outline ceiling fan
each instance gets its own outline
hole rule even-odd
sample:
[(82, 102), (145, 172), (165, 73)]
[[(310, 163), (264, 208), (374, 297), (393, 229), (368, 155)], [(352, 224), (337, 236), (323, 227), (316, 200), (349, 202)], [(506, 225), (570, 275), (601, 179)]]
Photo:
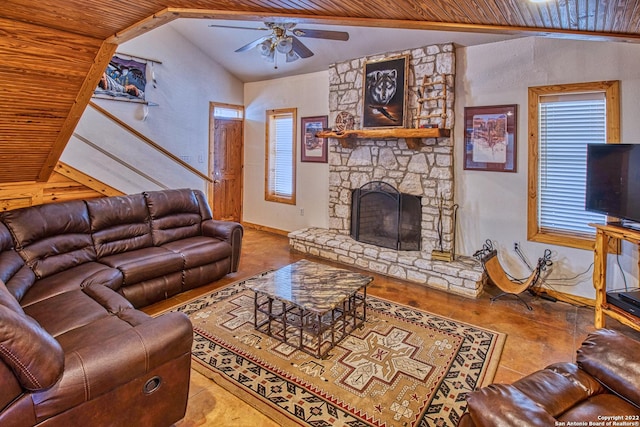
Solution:
[(284, 54), (287, 62), (293, 62), (300, 58), (310, 58), (314, 53), (297, 38), (300, 37), (306, 37), (333, 40), (346, 41), (350, 38), (347, 32), (323, 30), (296, 28), (296, 23), (286, 23), (264, 22), (265, 26), (256, 28), (210, 24), (209, 27), (213, 27), (270, 31), (270, 34), (261, 37), (235, 50), (235, 52), (243, 52), (258, 47), (262, 57), (269, 62), (276, 62), (276, 52)]

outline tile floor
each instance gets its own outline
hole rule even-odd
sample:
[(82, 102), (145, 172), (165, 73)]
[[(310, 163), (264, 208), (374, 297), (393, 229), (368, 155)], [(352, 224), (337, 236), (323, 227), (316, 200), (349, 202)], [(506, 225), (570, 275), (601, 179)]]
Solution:
[[(474, 324), (507, 334), (506, 342), (494, 381), (508, 383), (549, 364), (561, 361), (575, 361), (575, 351), (589, 332), (593, 331), (593, 308), (579, 307), (559, 302), (554, 303), (527, 295), (523, 296), (534, 309), (530, 312), (514, 298), (507, 297), (492, 303), (489, 298), (499, 292), (494, 286), (486, 286), (486, 291), (479, 299), (468, 299), (418, 285), (374, 274), (375, 279), (368, 289), (370, 294), (422, 309), (433, 313)], [(184, 419), (177, 423), (176, 427), (211, 426), (222, 427), (260, 427), (277, 425), (259, 412), (200, 374), (192, 371), (190, 394), (187, 413)], [(155, 314), (211, 291), (232, 282), (250, 277), (265, 270), (278, 268), (303, 258), (302, 254), (289, 251), (287, 237), (246, 228), (239, 271), (212, 284), (195, 289), (146, 308), (146, 313)], [(633, 330), (611, 319), (607, 319), (607, 327), (619, 330), (640, 340), (640, 333)], [(316, 258), (317, 262), (328, 262)]]

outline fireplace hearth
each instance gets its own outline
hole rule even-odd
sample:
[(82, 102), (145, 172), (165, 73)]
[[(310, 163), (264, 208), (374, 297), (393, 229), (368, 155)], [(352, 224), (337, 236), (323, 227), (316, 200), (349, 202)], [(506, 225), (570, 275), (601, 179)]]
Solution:
[(407, 194), (401, 193), (392, 186), (382, 181), (372, 181), (352, 191), (351, 226), (351, 237), (357, 241), (387, 248), (405, 251), (419, 251), (421, 247), (421, 197)]

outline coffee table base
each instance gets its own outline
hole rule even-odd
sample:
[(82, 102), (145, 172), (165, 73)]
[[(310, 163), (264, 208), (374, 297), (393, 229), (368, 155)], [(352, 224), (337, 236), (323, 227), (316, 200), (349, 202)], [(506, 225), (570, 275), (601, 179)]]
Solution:
[(341, 304), (331, 310), (321, 313), (304, 309), (271, 296), (256, 292), (254, 299), (254, 323), (255, 329), (315, 357), (322, 359), (326, 358), (330, 350), (354, 330), (363, 326), (366, 319), (366, 287), (362, 287), (356, 292), (347, 297)]

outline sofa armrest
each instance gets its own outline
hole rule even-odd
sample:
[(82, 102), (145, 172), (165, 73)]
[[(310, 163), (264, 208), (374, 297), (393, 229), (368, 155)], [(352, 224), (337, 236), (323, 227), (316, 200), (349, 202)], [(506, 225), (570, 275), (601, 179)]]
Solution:
[(182, 313), (170, 312), (132, 327), (125, 332), (112, 337), (104, 341), (68, 352), (65, 356), (65, 368), (61, 378), (51, 389), (32, 395), (38, 419), (45, 419), (111, 391), (140, 377), (152, 376), (155, 369), (173, 360), (190, 354), (193, 337), (192, 326), (187, 316)]
[(216, 220), (211, 219), (203, 221), (202, 224), (203, 235), (220, 239), (230, 244), (232, 248), (231, 265), (230, 272), (237, 272), (241, 253), (243, 230), (242, 225), (236, 222)]
[(503, 384), (492, 384), (467, 395), (467, 400), (469, 416), (473, 422), (465, 418), (465, 425), (474, 425), (478, 427), (510, 427), (533, 426), (554, 426), (556, 420), (539, 405), (513, 385)]
[(613, 330), (601, 329), (589, 335), (577, 352), (577, 364), (585, 371), (592, 376), (605, 387), (634, 405), (640, 408), (640, 388), (637, 381), (640, 376), (640, 362), (638, 358), (640, 351), (640, 342)]
[(485, 426), (554, 425), (556, 418), (574, 406), (589, 399), (593, 396), (605, 392), (604, 388), (594, 379), (574, 364), (565, 362), (551, 365), (542, 370), (534, 372), (509, 385), (501, 384), (494, 384), (468, 394), (467, 398), (469, 414), (474, 423), (468, 423), (469, 419), (465, 418), (467, 425)]
[[(57, 341), (42, 328), (36, 321), (21, 310), (17, 312), (4, 305), (0, 305), (0, 363), (4, 362), (13, 373), (23, 389), (34, 391), (42, 390), (50, 387), (57, 382), (63, 372), (64, 366), (64, 355), (63, 350)], [(7, 386), (4, 381), (0, 381), (3, 387)]]

